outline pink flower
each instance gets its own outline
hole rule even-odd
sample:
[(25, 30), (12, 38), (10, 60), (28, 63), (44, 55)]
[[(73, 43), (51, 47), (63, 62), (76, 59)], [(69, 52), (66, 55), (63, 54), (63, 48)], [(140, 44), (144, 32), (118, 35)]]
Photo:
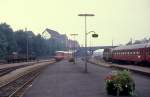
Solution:
[(106, 77), (105, 80), (112, 80), (112, 76), (110, 75)]

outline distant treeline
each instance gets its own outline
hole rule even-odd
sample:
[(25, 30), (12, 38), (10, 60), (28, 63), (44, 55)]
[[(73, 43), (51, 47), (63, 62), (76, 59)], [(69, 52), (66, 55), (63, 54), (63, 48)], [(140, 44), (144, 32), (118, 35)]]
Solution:
[(54, 52), (57, 50), (64, 50), (65, 48), (64, 44), (63, 43), (52, 38), (48, 39), (44, 39), (40, 34), (36, 35), (31, 31), (26, 31), (22, 30), (14, 31), (13, 30), (9, 25), (5, 23), (1, 23), (0, 26), (0, 59), (4, 59), (7, 55), (13, 54), (11, 53), (16, 52), (19, 54), (26, 55), (27, 53), (27, 46), (28, 48), (29, 55), (33, 55), (37, 57), (41, 57), (50, 56), (54, 55)]

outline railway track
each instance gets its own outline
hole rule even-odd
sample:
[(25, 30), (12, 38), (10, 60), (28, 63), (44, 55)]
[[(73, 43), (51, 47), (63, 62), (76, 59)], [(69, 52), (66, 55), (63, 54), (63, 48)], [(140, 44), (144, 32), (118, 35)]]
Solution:
[[(6, 74), (10, 73), (11, 72), (17, 69), (22, 68), (30, 65), (21, 65), (21, 66), (11, 67), (11, 68), (4, 68), (4, 69), (0, 69), (0, 77), (3, 76)], [(31, 65), (31, 64), (30, 64)]]
[(41, 72), (47, 65), (43, 65), (43, 66), (38, 67), (40, 66), (35, 67), (38, 69), (35, 69), (35, 68), (27, 73), (26, 73), (12, 81), (9, 82), (4, 85), (0, 86), (0, 97), (20, 97), (22, 94), (22, 92), (24, 89), (25, 88), (29, 85), (30, 85), (30, 84)]
[[(0, 69), (0, 77), (5, 75), (17, 69), (21, 68), (32, 65), (36, 63), (42, 63), (43, 61), (38, 61), (40, 62), (37, 61), (33, 63), (27, 63), (29, 64), (25, 63), (24, 65), (13, 66), (15, 67), (4, 68)], [(48, 61), (47, 60), (45, 61), (44, 62)], [(53, 60), (52, 58), (51, 60)]]

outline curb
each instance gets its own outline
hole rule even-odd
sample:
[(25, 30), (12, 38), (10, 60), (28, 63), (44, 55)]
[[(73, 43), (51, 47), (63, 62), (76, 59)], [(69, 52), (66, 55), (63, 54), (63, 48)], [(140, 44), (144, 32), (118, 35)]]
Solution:
[[(99, 64), (98, 62), (94, 62), (90, 60), (87, 62), (98, 65), (103, 67), (112, 68), (125, 69), (132, 71), (136, 73), (142, 74), (145, 75), (150, 76), (150, 72), (147, 72), (143, 70), (134, 69), (129, 67), (125, 67), (121, 65), (117, 66), (119, 65), (115, 64), (117, 65), (113, 64), (106, 63), (106, 64), (102, 62), (99, 61)], [(107, 64), (109, 65), (106, 65)]]

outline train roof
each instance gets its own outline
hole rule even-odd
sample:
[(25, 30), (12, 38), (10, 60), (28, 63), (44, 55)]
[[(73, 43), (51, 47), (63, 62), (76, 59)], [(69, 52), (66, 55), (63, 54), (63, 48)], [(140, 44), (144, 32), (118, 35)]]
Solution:
[(138, 44), (128, 45), (120, 46), (112, 49), (115, 50), (126, 50), (137, 49), (141, 48), (150, 47), (150, 43), (144, 43), (142, 44)]
[(71, 53), (73, 52), (67, 51), (56, 51), (56, 53)]

